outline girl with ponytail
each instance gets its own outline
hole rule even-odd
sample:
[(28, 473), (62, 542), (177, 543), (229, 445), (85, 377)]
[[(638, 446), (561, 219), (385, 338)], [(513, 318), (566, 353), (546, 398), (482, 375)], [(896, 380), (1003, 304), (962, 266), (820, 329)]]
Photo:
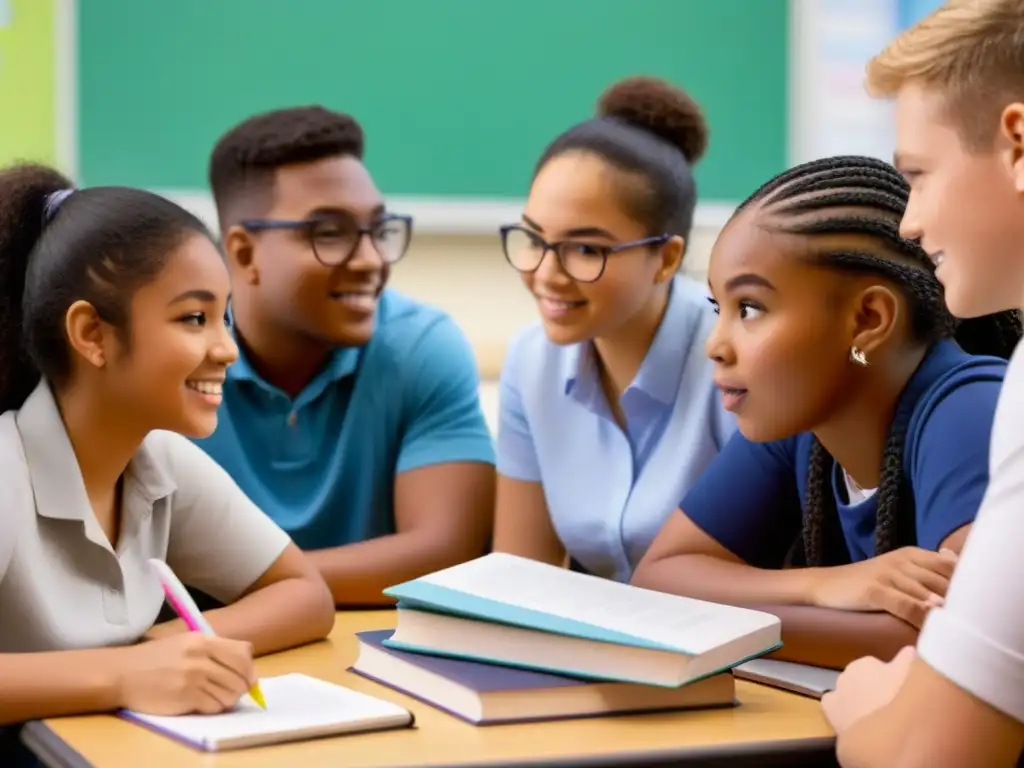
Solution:
[[(332, 625), (333, 607), (323, 581), (291, 542), (188, 437), (204, 436), (215, 429), (221, 380), (238, 352), (225, 325), (229, 293), (228, 275), (211, 234), (197, 218), (164, 198), (140, 190), (114, 187), (77, 190), (60, 174), (43, 166), (25, 165), (0, 171), (0, 482), (4, 492), (0, 531), (0, 724), (15, 724), (29, 719), (128, 708), (159, 714), (213, 713), (232, 708), (254, 680), (252, 656), (324, 637)], [(219, 637), (190, 633), (178, 621), (152, 629), (163, 603), (162, 590), (147, 562), (151, 557), (167, 562), (185, 583), (217, 596), (229, 605), (207, 615)]]

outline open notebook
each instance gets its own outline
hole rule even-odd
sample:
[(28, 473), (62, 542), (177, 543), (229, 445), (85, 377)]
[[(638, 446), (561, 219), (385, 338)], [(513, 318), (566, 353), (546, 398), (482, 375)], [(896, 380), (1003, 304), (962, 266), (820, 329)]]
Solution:
[(267, 711), (262, 710), (246, 696), (233, 711), (217, 715), (156, 716), (123, 710), (122, 716), (204, 751), (219, 751), (359, 732), (411, 726), (414, 720), (412, 713), (397, 705), (338, 685), (301, 674), (286, 675), (259, 679), (267, 704)]

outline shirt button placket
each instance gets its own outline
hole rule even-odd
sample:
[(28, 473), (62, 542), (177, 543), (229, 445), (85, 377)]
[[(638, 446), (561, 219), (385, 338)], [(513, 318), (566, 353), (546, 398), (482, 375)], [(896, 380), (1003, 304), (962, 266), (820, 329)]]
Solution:
[(123, 570), (115, 560), (111, 569), (111, 578), (109, 583), (103, 587), (103, 604), (105, 617), (109, 623), (119, 625), (127, 624), (128, 618), (127, 596), (125, 590)]

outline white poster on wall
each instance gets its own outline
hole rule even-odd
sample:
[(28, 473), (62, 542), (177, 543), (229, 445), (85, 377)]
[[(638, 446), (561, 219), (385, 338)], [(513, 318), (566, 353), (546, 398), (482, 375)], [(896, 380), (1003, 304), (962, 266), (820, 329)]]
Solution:
[(795, 0), (794, 9), (799, 15), (794, 42), (797, 46), (794, 75), (795, 99), (794, 128), (799, 139), (793, 146), (794, 161), (799, 161), (837, 154), (860, 154), (891, 160), (894, 138), (892, 107), (888, 102), (870, 98), (865, 89), (865, 67), (868, 61), (888, 44), (899, 31), (900, 0)]

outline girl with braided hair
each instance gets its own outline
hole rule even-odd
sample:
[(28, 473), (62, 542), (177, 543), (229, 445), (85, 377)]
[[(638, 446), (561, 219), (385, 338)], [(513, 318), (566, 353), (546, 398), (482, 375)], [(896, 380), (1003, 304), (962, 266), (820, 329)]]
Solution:
[(868, 652), (889, 658), (915, 636), (928, 610), (942, 602), (955, 562), (987, 486), (990, 428), (1007, 360), (1022, 332), (1016, 311), (956, 322), (947, 310), (933, 264), (917, 243), (902, 238), (898, 229), (910, 194), (907, 183), (892, 165), (866, 157), (833, 157), (800, 165), (768, 182), (743, 203), (723, 231), (712, 252), (708, 280), (720, 318), (706, 346), (726, 408), (735, 412), (740, 430), (688, 494), (655, 539), (633, 577), (634, 584), (721, 602), (777, 605), (785, 636), (784, 658), (836, 667)]

